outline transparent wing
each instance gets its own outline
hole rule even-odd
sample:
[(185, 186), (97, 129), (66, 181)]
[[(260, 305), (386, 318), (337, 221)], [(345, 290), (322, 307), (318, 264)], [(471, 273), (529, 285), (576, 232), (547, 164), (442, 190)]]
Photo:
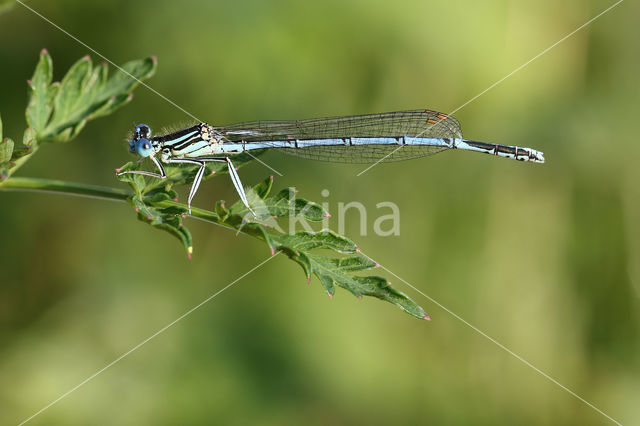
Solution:
[(323, 161), (327, 161), (339, 163), (353, 163), (369, 164), (379, 162), (389, 162), (400, 161), (422, 157), (434, 154), (447, 149), (446, 147), (425, 145), (417, 146), (395, 145), (370, 145), (348, 146), (328, 146), (317, 146), (294, 149), (290, 148), (280, 148), (279, 151), (302, 158)]
[(287, 121), (256, 121), (239, 123), (217, 128), (228, 139), (232, 141), (262, 141), (292, 139), (311, 139), (357, 137), (397, 137), (406, 136), (415, 137), (419, 135), (426, 137), (461, 137), (460, 123), (454, 118), (445, 114), (429, 110), (406, 111), (361, 115)]
[[(216, 128), (228, 141), (261, 142), (268, 147), (270, 141), (299, 140), (361, 137), (391, 137), (462, 138), (459, 122), (454, 118), (445, 114), (429, 110), (413, 110), (396, 112), (290, 121), (258, 121), (239, 123)], [(307, 146), (299, 148), (283, 148), (281, 144), (274, 144), (270, 146), (291, 155), (309, 159), (351, 163), (365, 163), (399, 161), (430, 155), (446, 149), (446, 147), (429, 145), (384, 145), (378, 144), (351, 146), (329, 145)]]

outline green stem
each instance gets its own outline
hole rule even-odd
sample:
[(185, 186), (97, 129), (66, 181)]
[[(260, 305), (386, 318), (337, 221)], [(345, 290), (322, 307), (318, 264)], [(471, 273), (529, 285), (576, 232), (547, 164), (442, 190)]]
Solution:
[[(134, 193), (126, 190), (108, 187), (57, 180), (22, 177), (12, 177), (0, 183), (0, 190), (35, 191), (49, 192), (67, 194), (90, 197), (96, 197), (120, 201), (125, 201)], [(207, 210), (196, 208), (192, 208), (192, 216), (211, 222), (221, 224), (218, 216), (213, 212)], [(173, 207), (188, 208), (185, 204), (173, 201), (161, 201), (153, 203), (154, 206), (164, 208)]]
[[(206, 221), (220, 224), (219, 217), (214, 213), (210, 211), (194, 207), (191, 207), (191, 216), (202, 219)], [(163, 208), (174, 207), (178, 207), (186, 209), (187, 207), (185, 204), (174, 201), (164, 200), (166, 201), (153, 202), (149, 203), (155, 207)]]
[(0, 190), (14, 190), (39, 191), (61, 193), (92, 197), (97, 197), (121, 201), (125, 201), (132, 193), (125, 190), (107, 187), (56, 180), (48, 179), (12, 177), (0, 183)]

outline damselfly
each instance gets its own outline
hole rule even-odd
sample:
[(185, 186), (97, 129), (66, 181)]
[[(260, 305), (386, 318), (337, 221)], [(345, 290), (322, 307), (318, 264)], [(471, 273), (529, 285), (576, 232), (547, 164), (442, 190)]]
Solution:
[(243, 186), (231, 160), (232, 155), (264, 149), (274, 149), (303, 158), (336, 162), (371, 164), (411, 159), (430, 155), (450, 149), (457, 149), (479, 152), (517, 160), (544, 163), (543, 153), (531, 148), (480, 142), (463, 139), (459, 122), (453, 116), (429, 110), (408, 111), (290, 121), (255, 121), (216, 127), (201, 123), (167, 135), (151, 137), (151, 129), (145, 124), (137, 125), (129, 145), (130, 151), (143, 158), (150, 157), (160, 173), (136, 170), (119, 172), (118, 174), (133, 173), (165, 179), (166, 175), (163, 164), (190, 164), (198, 167), (188, 198), (189, 213), (191, 208), (191, 202), (202, 180), (206, 162), (223, 162), (227, 164), (231, 179), (244, 205), (255, 215), (248, 202)]

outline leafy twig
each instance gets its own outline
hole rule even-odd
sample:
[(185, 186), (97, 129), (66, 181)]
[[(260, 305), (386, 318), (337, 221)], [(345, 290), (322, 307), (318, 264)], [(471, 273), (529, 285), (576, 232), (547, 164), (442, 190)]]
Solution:
[[(153, 75), (157, 64), (154, 58), (131, 62), (122, 66), (135, 80), (121, 72), (108, 79), (106, 63), (93, 68), (88, 56), (75, 63), (59, 83), (52, 83), (52, 61), (47, 51), (43, 50), (33, 76), (29, 83), (31, 94), (26, 113), (28, 125), (20, 145), (16, 145), (11, 139), (2, 139), (2, 124), (0, 120), (0, 190), (26, 190), (54, 192), (109, 199), (128, 202), (136, 211), (138, 219), (154, 227), (168, 232), (180, 240), (190, 257), (193, 251), (192, 236), (182, 222), (188, 212), (187, 206), (179, 202), (175, 187), (189, 183), (197, 170), (192, 166), (166, 166), (167, 178), (150, 180), (135, 174), (120, 175), (118, 179), (128, 184), (132, 190), (120, 189), (45, 179), (13, 177), (12, 174), (38, 150), (39, 144), (67, 142), (77, 136), (88, 121), (111, 113), (131, 100), (131, 92), (139, 81)], [(391, 287), (385, 278), (376, 275), (362, 276), (356, 274), (370, 271), (379, 265), (361, 253), (354, 242), (329, 230), (314, 232), (305, 231), (288, 234), (279, 230), (278, 220), (300, 217), (310, 222), (321, 222), (329, 216), (319, 204), (298, 197), (294, 188), (283, 189), (274, 196), (269, 196), (273, 183), (271, 176), (248, 191), (246, 195), (259, 218), (255, 219), (240, 201), (226, 207), (224, 201), (217, 201), (214, 211), (192, 208), (192, 216), (250, 235), (266, 243), (273, 254), (280, 251), (301, 266), (309, 282), (312, 275), (318, 277), (329, 297), (333, 297), (336, 286), (344, 288), (358, 297), (371, 296), (393, 303), (413, 316), (428, 319), (423, 309), (405, 294)], [(207, 177), (227, 173), (225, 164), (209, 163)], [(234, 157), (234, 162), (238, 167), (251, 161), (253, 157), (241, 154)], [(138, 169), (142, 164), (129, 162), (119, 170)]]

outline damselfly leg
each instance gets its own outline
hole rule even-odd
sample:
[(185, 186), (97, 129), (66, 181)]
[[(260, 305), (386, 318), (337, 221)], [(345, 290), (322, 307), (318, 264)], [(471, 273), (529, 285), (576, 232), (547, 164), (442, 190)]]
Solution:
[(166, 178), (166, 173), (161, 163), (158, 159), (153, 156), (150, 156), (151, 159), (157, 167), (160, 172), (159, 174), (147, 171), (139, 171), (135, 170), (129, 171), (121, 171), (118, 169), (116, 169), (116, 175), (119, 176), (125, 174), (138, 174), (158, 178), (162, 179)]
[[(188, 211), (191, 215), (191, 203), (199, 187), (205, 172), (206, 162), (223, 162), (227, 164), (228, 170), (235, 188), (238, 193), (241, 200), (254, 217), (257, 217), (256, 213), (250, 208), (242, 183), (232, 162), (228, 157), (199, 157), (195, 158), (171, 158), (164, 160), (168, 164), (189, 164), (198, 165), (199, 167), (194, 179), (188, 198)], [(162, 164), (155, 156), (149, 156), (161, 173), (156, 173), (145, 171), (139, 171), (137, 170), (117, 172), (117, 175), (130, 174), (138, 174), (162, 179), (166, 178), (166, 173)]]
[[(205, 161), (219, 161), (226, 162), (228, 168), (229, 174), (231, 178), (235, 188), (241, 200), (247, 209), (252, 213), (254, 217), (257, 217), (256, 213), (250, 207), (247, 199), (245, 191), (236, 169), (231, 161), (230, 157), (199, 157), (198, 160)], [(194, 187), (196, 181), (194, 179)], [(201, 170), (205, 170), (202, 167)], [(200, 180), (203, 178), (200, 176)]]

